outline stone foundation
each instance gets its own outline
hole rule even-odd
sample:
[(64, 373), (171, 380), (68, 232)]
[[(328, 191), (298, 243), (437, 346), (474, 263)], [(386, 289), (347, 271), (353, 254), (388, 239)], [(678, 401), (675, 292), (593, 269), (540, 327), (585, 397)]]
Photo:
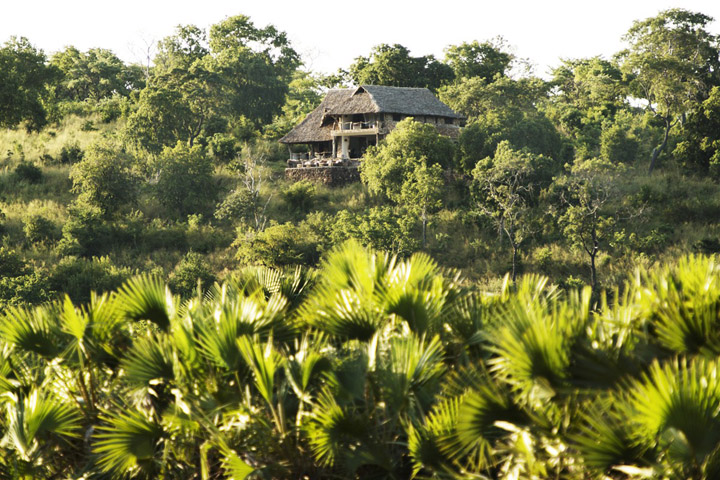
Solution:
[(358, 167), (336, 166), (324, 166), (320, 167), (309, 167), (285, 168), (285, 178), (294, 182), (301, 180), (307, 180), (333, 187), (340, 186), (351, 183), (361, 181)]

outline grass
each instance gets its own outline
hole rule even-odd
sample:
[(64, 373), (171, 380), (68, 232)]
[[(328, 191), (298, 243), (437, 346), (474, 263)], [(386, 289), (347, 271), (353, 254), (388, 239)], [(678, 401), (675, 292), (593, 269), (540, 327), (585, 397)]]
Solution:
[[(59, 123), (50, 125), (38, 133), (30, 132), (20, 129), (0, 129), (0, 166), (12, 165), (23, 158), (27, 161), (43, 164), (52, 163), (47, 161), (50, 157), (56, 161), (58, 160), (63, 147), (75, 144), (84, 150), (89, 145), (104, 135), (117, 132), (121, 125), (117, 122), (103, 123), (98, 120), (97, 116), (83, 117), (75, 115), (68, 115)], [(96, 130), (82, 130), (88, 119)]]

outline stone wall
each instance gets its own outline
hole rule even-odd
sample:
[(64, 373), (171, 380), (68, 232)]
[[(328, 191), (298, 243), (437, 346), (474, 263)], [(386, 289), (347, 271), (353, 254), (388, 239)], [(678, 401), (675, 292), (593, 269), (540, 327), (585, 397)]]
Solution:
[(285, 168), (285, 177), (291, 181), (307, 180), (318, 183), (334, 187), (356, 182), (360, 180), (359, 170), (357, 167), (335, 166), (324, 166), (320, 167), (309, 167)]

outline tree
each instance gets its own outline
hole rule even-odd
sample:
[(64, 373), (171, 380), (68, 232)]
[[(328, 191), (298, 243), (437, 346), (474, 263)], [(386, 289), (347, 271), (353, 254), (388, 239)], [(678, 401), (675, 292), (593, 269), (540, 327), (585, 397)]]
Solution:
[(503, 141), (498, 146), (494, 156), (478, 163), (473, 171), (473, 195), (475, 204), (480, 212), (490, 218), (499, 231), (507, 237), (512, 249), (512, 262), (511, 279), (515, 284), (517, 271), (517, 258), (520, 246), (531, 232), (530, 221), (531, 208), (530, 199), (533, 194), (533, 174), (535, 169), (542, 167), (543, 159), (529, 153), (513, 150), (508, 141)]
[(230, 114), (235, 117), (243, 116), (259, 124), (269, 123), (275, 115), (279, 113), (295, 71), (300, 64), (300, 57), (290, 44), (285, 33), (277, 30), (272, 24), (261, 28), (255, 26), (248, 16), (238, 15), (226, 19), (210, 28), (209, 43), (211, 55), (203, 59), (208, 70), (218, 75), (222, 80), (222, 93), (225, 102), (229, 102)]
[(82, 202), (86, 202), (101, 209), (105, 215), (112, 215), (124, 206), (135, 204), (139, 187), (140, 178), (136, 170), (136, 160), (123, 147), (108, 141), (101, 141), (88, 147), (82, 161), (73, 166), (70, 176), (73, 181), (73, 192), (78, 193)]
[(12, 128), (22, 122), (27, 120), (27, 128), (31, 130), (39, 130), (46, 122), (46, 112), (45, 103), (48, 97), (48, 86), (55, 77), (55, 70), (46, 65), (46, 57), (42, 50), (38, 50), (24, 37), (11, 37), (0, 50), (0, 74), (2, 78), (0, 85), (0, 127)]
[(399, 44), (392, 45), (382, 44), (374, 47), (368, 57), (359, 56), (350, 67), (347, 76), (354, 85), (380, 85), (404, 87), (421, 87), (428, 88), (434, 91), (444, 84), (450, 82), (453, 78), (453, 72), (450, 67), (438, 61), (431, 55), (416, 57), (411, 57), (409, 49)]
[(713, 19), (703, 14), (681, 9), (669, 9), (654, 17), (635, 22), (624, 37), (630, 48), (619, 54), (623, 71), (632, 76), (631, 85), (633, 94), (647, 102), (646, 108), (662, 122), (664, 129), (663, 140), (652, 152), (649, 168), (650, 173), (655, 168), (658, 157), (666, 147), (671, 130), (697, 102), (708, 96), (708, 82), (720, 72), (718, 53), (718, 37), (708, 32), (706, 27)]
[(382, 194), (397, 204), (403, 201), (402, 193), (403, 185), (412, 177), (414, 170), (423, 163), (428, 168), (438, 164), (441, 169), (451, 168), (453, 164), (453, 144), (451, 140), (439, 134), (433, 126), (415, 121), (411, 118), (407, 118), (398, 123), (396, 127), (387, 137), (385, 141), (368, 149), (361, 165), (361, 178), (372, 194)]
[(420, 216), (422, 227), (422, 248), (425, 249), (427, 242), (427, 226), (429, 218), (429, 214), (442, 206), (442, 195), (444, 191), (444, 181), (443, 170), (439, 164), (428, 166), (426, 161), (421, 158), (420, 161), (411, 172), (402, 186), (400, 194), (400, 202), (411, 212)]
[(110, 97), (115, 94), (127, 97), (132, 90), (142, 88), (144, 80), (140, 71), (128, 66), (110, 50), (97, 48), (91, 49), (83, 53), (74, 47), (70, 46), (53, 55), (49, 63), (60, 72), (61, 78), (56, 82), (55, 95), (57, 99), (67, 99), (75, 101), (98, 100)]
[(616, 114), (622, 110), (631, 110), (626, 100), (629, 93), (627, 80), (616, 61), (609, 61), (599, 57), (564, 60), (561, 65), (552, 71), (550, 95), (543, 105), (543, 110), (561, 132), (573, 140), (576, 157), (587, 158), (597, 156), (604, 124), (614, 121)]
[(165, 148), (156, 163), (157, 181), (155, 189), (159, 201), (182, 218), (190, 214), (207, 212), (213, 207), (217, 194), (217, 186), (213, 179), (213, 166), (203, 147), (197, 145), (190, 147), (179, 142), (174, 148)]
[(694, 170), (705, 173), (709, 172), (716, 176), (720, 175), (720, 85), (712, 88), (708, 98), (688, 115), (687, 120), (682, 126), (684, 137), (673, 152), (683, 166), (689, 170)]
[(130, 115), (124, 132), (136, 145), (156, 154), (161, 152), (163, 148), (174, 146), (178, 141), (186, 142), (188, 146), (193, 146), (197, 138), (204, 133), (212, 134), (216, 132), (206, 132), (206, 128), (213, 118), (220, 115), (221, 106), (217, 90), (217, 77), (200, 67), (193, 66), (189, 71), (175, 70), (171, 73), (153, 77), (149, 85), (141, 91), (135, 111)]
[(453, 70), (456, 79), (479, 77), (490, 83), (498, 77), (506, 76), (516, 56), (507, 51), (507, 46), (503, 38), (498, 38), (480, 43), (476, 40), (470, 43), (464, 42), (459, 45), (451, 45), (445, 49), (445, 61)]
[(559, 160), (562, 152), (562, 141), (555, 127), (537, 106), (542, 99), (546, 98), (548, 86), (542, 80), (535, 78), (524, 78), (517, 80), (505, 77), (501, 77), (490, 83), (480, 77), (465, 78), (443, 88), (440, 92), (440, 98), (452, 108), (468, 118), (468, 125), (463, 130), (458, 141), (458, 162), (460, 167), (469, 174), (478, 161), (493, 155), (499, 143), (503, 140), (507, 140), (517, 149), (527, 148), (534, 153), (546, 155)]
[(576, 163), (568, 176), (559, 178), (555, 186), (561, 190), (561, 199), (564, 209), (559, 218), (564, 234), (573, 246), (580, 248), (589, 257), (591, 285), (594, 291), (599, 287), (596, 262), (598, 253), (607, 245), (615, 228), (618, 210), (610, 207), (611, 203), (617, 200), (617, 180), (623, 169), (623, 165), (616, 165), (605, 159), (592, 159)]

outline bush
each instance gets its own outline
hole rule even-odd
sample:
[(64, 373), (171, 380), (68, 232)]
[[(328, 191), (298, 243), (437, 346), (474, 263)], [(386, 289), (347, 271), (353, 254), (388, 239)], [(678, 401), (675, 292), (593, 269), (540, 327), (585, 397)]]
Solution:
[(226, 134), (216, 133), (210, 139), (207, 146), (209, 147), (211, 156), (218, 162), (226, 164), (233, 160), (238, 154), (240, 150), (238, 143), (234, 137)]
[(241, 188), (237, 188), (229, 193), (223, 201), (217, 205), (214, 216), (218, 221), (232, 222), (235, 220), (247, 220), (254, 210), (253, 198), (251, 193), (247, 189)]
[(307, 180), (301, 180), (290, 185), (281, 192), (281, 196), (288, 206), (289, 211), (296, 213), (308, 213), (314, 206), (317, 198), (316, 187), (313, 183)]
[(628, 164), (634, 162), (640, 147), (639, 142), (633, 137), (629, 135), (626, 128), (616, 124), (602, 130), (601, 139), (600, 151), (603, 158), (614, 163), (623, 163)]
[(232, 242), (232, 236), (226, 232), (218, 229), (206, 223), (203, 223), (202, 215), (192, 215), (188, 217), (188, 226), (186, 234), (187, 244), (191, 250), (202, 253), (208, 253), (220, 247), (228, 247)]
[(33, 304), (40, 303), (49, 299), (47, 284), (44, 276), (37, 272), (31, 272), (30, 267), (18, 253), (5, 247), (0, 247), (0, 311), (9, 306), (28, 303)]
[(26, 263), (20, 255), (15, 251), (3, 246), (0, 246), (0, 277), (15, 277), (24, 275), (30, 271)]
[(42, 170), (35, 165), (29, 162), (22, 161), (15, 167), (14, 172), (14, 176), (17, 181), (24, 181), (31, 184), (35, 184), (39, 183), (42, 179)]
[(98, 257), (90, 259), (71, 256), (62, 259), (49, 274), (49, 286), (53, 291), (65, 293), (76, 303), (83, 303), (88, 302), (92, 291), (100, 293), (116, 289), (133, 274), (129, 269), (116, 267), (108, 257)]
[(206, 264), (206, 260), (202, 255), (191, 251), (178, 263), (170, 276), (169, 285), (172, 291), (186, 298), (193, 296), (197, 291), (199, 283), (201, 291), (206, 290), (217, 280)]
[(181, 142), (174, 148), (165, 148), (158, 162), (158, 179), (155, 188), (159, 202), (180, 217), (184, 218), (191, 214), (202, 213), (208, 213), (212, 208), (216, 200), (218, 187), (213, 180), (214, 169), (212, 163), (201, 146), (189, 147)]
[(73, 164), (81, 161), (84, 157), (84, 153), (77, 143), (73, 143), (64, 145), (61, 149), (59, 159), (61, 164)]
[(319, 241), (306, 224), (296, 226), (290, 223), (272, 225), (261, 232), (250, 231), (246, 232), (239, 229), (239, 235), (233, 246), (238, 247), (237, 258), (246, 264), (258, 264), (268, 266), (306, 265), (315, 265), (319, 259), (318, 245)]
[(106, 222), (103, 213), (98, 207), (79, 201), (69, 207), (69, 217), (62, 230), (62, 238), (58, 247), (61, 254), (91, 257), (105, 253), (113, 242), (113, 230)]
[(27, 241), (33, 244), (42, 243), (50, 243), (54, 242), (58, 239), (59, 235), (58, 229), (53, 222), (39, 214), (34, 214), (25, 218), (23, 222), (23, 230)]
[(91, 146), (83, 159), (73, 167), (70, 175), (73, 181), (73, 192), (80, 194), (83, 200), (99, 208), (107, 215), (117, 212), (122, 206), (135, 204), (137, 197), (139, 177), (134, 170), (135, 159), (125, 151), (123, 147), (109, 142), (100, 142)]

